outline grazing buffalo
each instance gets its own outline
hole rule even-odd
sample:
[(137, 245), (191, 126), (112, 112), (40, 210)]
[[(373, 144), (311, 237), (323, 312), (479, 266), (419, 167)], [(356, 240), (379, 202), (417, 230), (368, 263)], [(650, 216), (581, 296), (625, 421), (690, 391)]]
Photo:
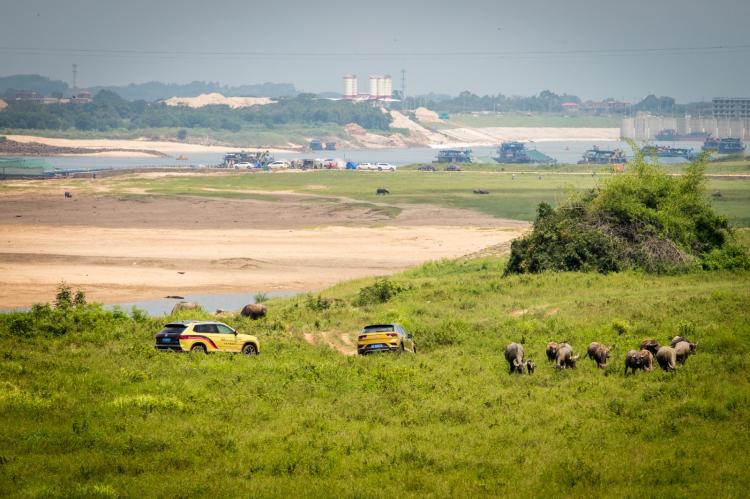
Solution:
[(596, 362), (598, 368), (605, 368), (607, 364), (607, 361), (610, 355), (610, 349), (603, 345), (597, 342), (592, 342), (589, 346), (586, 353), (584, 357), (588, 357), (592, 359)]
[(244, 317), (249, 317), (253, 320), (255, 320), (266, 316), (267, 312), (267, 308), (263, 305), (258, 303), (252, 303), (254, 304), (249, 304), (243, 307), (240, 314)]
[(650, 350), (642, 349), (638, 352), (638, 356), (641, 369), (649, 372), (653, 370), (653, 360), (654, 356)]
[(565, 343), (560, 344), (557, 352), (556, 361), (556, 369), (563, 369), (568, 368), (575, 369), (578, 356), (574, 356), (572, 348), (569, 344)]
[(524, 349), (522, 345), (517, 343), (512, 343), (507, 345), (505, 351), (505, 358), (509, 365), (509, 374), (518, 373), (523, 375), (525, 363), (523, 359), (524, 355)]
[(485, 194), (489, 194), (489, 191), (482, 189), (474, 189), (473, 192), (474, 194), (478, 194), (482, 195)]
[(627, 375), (628, 368), (632, 369), (632, 374), (635, 374), (635, 370), (640, 369), (649, 372), (653, 370), (653, 354), (648, 350), (642, 349), (639, 351), (633, 350), (629, 350), (626, 355), (625, 362), (625, 373)]
[(696, 348), (696, 344), (685, 341), (681, 341), (676, 343), (674, 347), (675, 355), (677, 363), (684, 364), (688, 356), (694, 352)]
[(72, 198), (73, 196), (72, 192), (66, 191), (64, 193), (64, 197), (67, 198)]
[(674, 348), (666, 346), (662, 346), (658, 351), (656, 357), (658, 363), (661, 368), (665, 371), (671, 371), (675, 370), (676, 362), (676, 353)]
[(555, 361), (557, 357), (557, 353), (560, 345), (558, 343), (554, 342), (549, 342), (546, 347), (546, 356), (547, 354), (548, 361)]
[(381, 187), (376, 189), (376, 195), (386, 195), (390, 194), (389, 190)]
[(659, 343), (656, 340), (648, 338), (650, 339), (645, 339), (641, 342), (640, 347), (641, 350), (646, 350), (650, 351), (655, 356), (660, 347)]
[(527, 360), (525, 366), (526, 364), (526, 369), (528, 374), (530, 375), (534, 372), (536, 365), (532, 360)]
[(173, 314), (178, 311), (185, 310), (200, 310), (201, 307), (196, 303), (184, 301), (180, 301), (173, 306), (172, 312)]

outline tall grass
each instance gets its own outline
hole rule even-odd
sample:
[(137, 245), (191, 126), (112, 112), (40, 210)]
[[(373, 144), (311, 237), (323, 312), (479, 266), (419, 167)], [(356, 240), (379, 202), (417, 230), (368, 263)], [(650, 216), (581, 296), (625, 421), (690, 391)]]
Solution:
[[(504, 258), (431, 262), (389, 279), (400, 293), (359, 305), (360, 290), (376, 280), (351, 281), (312, 296), (268, 300), (269, 317), (254, 322), (236, 315), (222, 320), (260, 337), (263, 352), (260, 356), (168, 354), (152, 350), (153, 335), (166, 320), (186, 317), (149, 318), (138, 312), (104, 311), (92, 304), (58, 312), (43, 308), (0, 316), (0, 424), (0, 492), (7, 496), (277, 496), (374, 497), (473, 496), (744, 497), (749, 484), (750, 444), (744, 436), (750, 416), (750, 353), (750, 272), (698, 272), (675, 276), (654, 276), (628, 272), (610, 275), (567, 273), (503, 277)], [(353, 339), (363, 324), (395, 320), (414, 333), (420, 354), (344, 357), (321, 343), (311, 347), (302, 337), (346, 334)], [(679, 332), (699, 340), (698, 352), (674, 373), (654, 372), (624, 377), (622, 357), (646, 335), (664, 342)], [(614, 346), (614, 359), (605, 371), (582, 359), (577, 370), (556, 371), (544, 360), (543, 347), (548, 340), (568, 340), (580, 354), (592, 339)], [(510, 341), (522, 342), (539, 367), (533, 376), (509, 375), (501, 352)]]

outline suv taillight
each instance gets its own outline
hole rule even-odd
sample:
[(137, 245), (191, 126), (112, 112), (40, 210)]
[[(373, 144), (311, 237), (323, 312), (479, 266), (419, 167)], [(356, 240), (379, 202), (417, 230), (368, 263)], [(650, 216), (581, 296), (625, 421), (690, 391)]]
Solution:
[(387, 333), (387, 336), (390, 337), (397, 337), (398, 335), (397, 333), (391, 332), (392, 333)]

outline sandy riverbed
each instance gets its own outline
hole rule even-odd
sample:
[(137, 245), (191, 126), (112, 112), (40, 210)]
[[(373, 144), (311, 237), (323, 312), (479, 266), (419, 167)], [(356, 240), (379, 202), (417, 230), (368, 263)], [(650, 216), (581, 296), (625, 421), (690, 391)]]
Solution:
[(63, 281), (86, 292), (91, 300), (112, 303), (152, 299), (174, 294), (216, 294), (255, 291), (300, 291), (320, 289), (344, 280), (373, 275), (390, 274), (425, 261), (456, 257), (507, 243), (527, 227), (527, 223), (496, 219), (470, 211), (429, 206), (402, 206), (402, 213), (393, 219), (376, 208), (320, 201), (291, 194), (278, 194), (275, 201), (117, 196), (106, 192), (77, 195), (70, 199), (63, 197), (64, 184), (58, 189), (45, 183), (45, 190), (14, 190), (0, 195), (0, 308), (19, 307), (52, 300), (58, 283)]
[[(38, 143), (53, 146), (98, 149), (130, 149), (134, 151), (112, 151), (103, 154), (112, 154), (122, 157), (141, 157), (144, 149), (153, 150), (168, 155), (198, 153), (214, 153), (221, 154), (237, 150), (237, 146), (217, 146), (165, 141), (155, 141), (146, 139), (130, 140), (104, 139), (74, 139), (54, 138), (25, 135), (7, 135), (7, 140), (23, 143)], [(263, 149), (268, 150), (272, 153), (287, 153), (293, 151), (282, 149)], [(242, 149), (248, 151), (256, 151), (261, 149), (248, 147)]]

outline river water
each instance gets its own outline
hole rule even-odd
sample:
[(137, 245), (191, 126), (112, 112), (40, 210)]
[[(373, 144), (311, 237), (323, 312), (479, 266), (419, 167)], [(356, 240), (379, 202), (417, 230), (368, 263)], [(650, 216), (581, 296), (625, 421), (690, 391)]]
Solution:
[[(49, 157), (42, 158), (54, 167), (66, 169), (119, 169), (143, 167), (162, 167), (213, 166), (222, 162), (224, 155), (215, 153), (194, 153), (185, 161), (177, 161), (173, 157), (135, 158), (115, 158), (79, 156)], [(336, 158), (356, 162), (386, 162), (398, 166), (417, 163), (428, 163), (435, 160), (437, 153), (436, 149), (426, 147), (403, 149), (345, 149), (334, 151), (317, 151), (298, 153), (283, 153), (275, 154), (275, 159), (326, 158)], [(620, 148), (628, 152), (632, 151), (627, 143), (619, 141), (541, 141), (526, 144), (528, 149), (535, 149), (554, 158), (561, 164), (576, 163), (586, 150), (598, 146), (602, 149)], [(492, 157), (496, 155), (496, 147), (472, 147), (476, 161), (492, 162)], [(696, 152), (700, 152), (701, 143), (691, 142), (656, 142), (656, 144), (684, 148), (693, 148)], [(680, 162), (682, 158), (661, 158), (667, 162)]]

